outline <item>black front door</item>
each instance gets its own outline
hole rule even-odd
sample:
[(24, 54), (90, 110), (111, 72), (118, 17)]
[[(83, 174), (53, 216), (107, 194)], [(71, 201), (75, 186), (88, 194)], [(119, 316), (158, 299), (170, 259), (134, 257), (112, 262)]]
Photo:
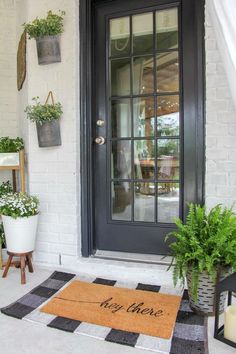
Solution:
[(202, 80), (199, 62), (201, 55), (197, 46), (199, 42), (198, 29), (195, 22), (196, 12), (200, 7), (195, 0), (177, 1), (163, 0), (121, 1), (97, 2), (94, 7), (93, 60), (94, 64), (93, 81), (93, 142), (94, 230), (94, 249), (153, 254), (167, 254), (168, 247), (164, 240), (166, 235), (174, 229), (173, 221), (175, 217), (184, 218), (187, 203), (201, 201), (201, 161), (199, 165), (199, 153), (202, 136), (199, 132), (202, 126), (201, 97)]

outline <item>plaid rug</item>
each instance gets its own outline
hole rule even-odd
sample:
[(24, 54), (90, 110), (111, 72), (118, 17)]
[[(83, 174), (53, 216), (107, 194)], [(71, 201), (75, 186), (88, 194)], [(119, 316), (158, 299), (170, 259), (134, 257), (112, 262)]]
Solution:
[[(21, 298), (12, 304), (0, 310), (4, 314), (16, 318), (44, 325), (50, 327), (76, 334), (90, 336), (98, 339), (156, 352), (168, 354), (208, 354), (207, 335), (207, 319), (192, 312), (188, 304), (188, 294), (186, 290), (183, 292), (180, 309), (178, 313), (172, 338), (168, 340), (141, 334), (118, 330), (110, 328), (82, 322), (52, 315), (40, 312), (40, 307), (52, 298), (58, 291), (67, 286), (70, 281), (76, 277), (75, 274), (55, 271), (48, 279)], [(110, 280), (99, 278), (94, 279), (90, 277), (79, 276), (78, 279), (99, 284), (131, 288), (135, 288), (139, 290), (176, 294), (176, 290), (172, 288), (155, 285), (138, 283), (125, 283), (114, 280)]]

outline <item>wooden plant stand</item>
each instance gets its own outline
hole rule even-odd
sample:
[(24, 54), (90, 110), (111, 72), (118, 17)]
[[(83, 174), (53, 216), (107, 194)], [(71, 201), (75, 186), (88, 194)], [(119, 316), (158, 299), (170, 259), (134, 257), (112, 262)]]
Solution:
[(26, 280), (25, 269), (26, 265), (28, 265), (29, 272), (32, 273), (33, 273), (32, 257), (32, 253), (33, 251), (25, 253), (17, 253), (7, 252), (9, 256), (2, 276), (4, 279), (7, 275), (12, 262), (12, 258), (15, 257), (20, 257), (20, 261), (21, 277), (21, 284), (26, 284)]
[(22, 151), (19, 151), (19, 163), (18, 165), (10, 166), (1, 166), (0, 164), (0, 171), (12, 171), (13, 189), (15, 193), (16, 190), (16, 173), (18, 170), (20, 177), (20, 191), (24, 193), (25, 191), (25, 157), (24, 150), (20, 150)]
[[(12, 171), (12, 179), (13, 191), (16, 192), (17, 187), (17, 183), (16, 172), (20, 173), (19, 174), (20, 180), (20, 184), (19, 188), (21, 192), (25, 193), (25, 156), (24, 149), (20, 151), (19, 152), (19, 164), (10, 166), (8, 165), (0, 165), (0, 171)], [(20, 262), (13, 262), (9, 264), (8, 266), (9, 259), (7, 263), (3, 262), (2, 255), (2, 251), (0, 246), (0, 269), (3, 269), (1, 268), (6, 266), (4, 274), (7, 273), (10, 266), (15, 266)], [(6, 267), (7, 269), (7, 271), (6, 272)]]

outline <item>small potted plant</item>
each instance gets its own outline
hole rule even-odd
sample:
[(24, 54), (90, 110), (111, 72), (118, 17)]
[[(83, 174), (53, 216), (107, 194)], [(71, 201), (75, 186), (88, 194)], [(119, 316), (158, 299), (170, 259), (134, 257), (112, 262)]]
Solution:
[(30, 23), (23, 23), (24, 30), (29, 34), (29, 39), (33, 38), (36, 39), (37, 50), (38, 58), (38, 63), (41, 65), (53, 63), (61, 61), (60, 46), (60, 35), (63, 31), (63, 17), (66, 13), (63, 11), (59, 11), (59, 15), (55, 14), (51, 11), (49, 11), (46, 18), (39, 19), (37, 18)]
[[(45, 104), (41, 104), (38, 99), (40, 97), (36, 97), (32, 99), (34, 101), (34, 105), (28, 105), (25, 110), (28, 119), (31, 121), (36, 123), (38, 139), (39, 147), (46, 147), (57, 146), (61, 145), (61, 140), (59, 120), (63, 112), (61, 102), (54, 103), (53, 93), (50, 91), (46, 100)], [(52, 100), (52, 104), (47, 103), (50, 96)]]
[(23, 151), (24, 147), (24, 143), (22, 139), (18, 137), (14, 139), (10, 138), (8, 136), (6, 137), (1, 137), (0, 140), (0, 166), (15, 166), (19, 165), (19, 152)]
[(31, 196), (23, 193), (10, 193), (3, 195), (0, 199), (0, 213), (2, 216), (3, 223), (6, 241), (7, 251), (18, 254), (25, 253), (33, 251), (35, 247), (36, 235), (39, 211), (38, 210), (39, 200), (35, 196)]
[[(167, 240), (170, 236), (174, 236), (174, 242), (170, 244), (170, 248), (173, 259), (173, 276), (174, 286), (180, 279), (185, 285), (185, 277), (187, 279), (190, 301), (190, 307), (196, 312), (210, 315), (214, 314), (215, 285), (218, 281), (223, 279), (233, 271), (236, 271), (236, 216), (232, 210), (218, 205), (213, 208), (207, 214), (205, 206), (190, 204), (189, 211), (185, 224), (179, 219), (175, 219), (177, 230), (167, 235)], [(221, 303), (220, 310), (223, 311), (226, 297), (223, 292), (221, 299)]]

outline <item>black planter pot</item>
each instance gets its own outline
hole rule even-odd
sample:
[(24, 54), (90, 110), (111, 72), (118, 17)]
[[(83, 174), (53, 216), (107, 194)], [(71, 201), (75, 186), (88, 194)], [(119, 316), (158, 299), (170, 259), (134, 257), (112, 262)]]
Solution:
[(61, 141), (60, 126), (59, 120), (54, 120), (52, 121), (43, 123), (42, 125), (36, 122), (38, 141), (39, 147), (48, 147), (59, 146), (61, 145)]
[(61, 62), (60, 43), (60, 35), (57, 35), (53, 36), (47, 36), (36, 38), (37, 51), (38, 57), (38, 64), (41, 65), (45, 65), (58, 62)]

